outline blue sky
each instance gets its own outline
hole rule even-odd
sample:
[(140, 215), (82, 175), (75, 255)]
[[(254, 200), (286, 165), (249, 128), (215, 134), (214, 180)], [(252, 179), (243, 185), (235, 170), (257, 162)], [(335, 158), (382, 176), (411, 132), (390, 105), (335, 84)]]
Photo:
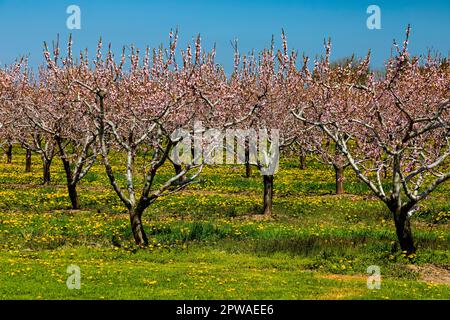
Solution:
[[(0, 0), (0, 64), (11, 63), (18, 55), (30, 55), (31, 64), (36, 65), (42, 61), (42, 44), (44, 40), (51, 42), (59, 32), (63, 41), (72, 31), (77, 49), (87, 47), (93, 50), (100, 35), (118, 51), (122, 45), (133, 44), (143, 48), (148, 45), (154, 47), (167, 42), (169, 30), (178, 27), (180, 31), (180, 45), (184, 47), (196, 34), (201, 33), (204, 45), (210, 49), (216, 42), (219, 60), (228, 70), (232, 67), (233, 56), (230, 41), (237, 38), (241, 52), (247, 52), (253, 49), (258, 50), (269, 45), (273, 33), (278, 43), (281, 28), (285, 29), (290, 47), (312, 57), (323, 52), (323, 39), (331, 36), (333, 43), (333, 58), (338, 59), (354, 53), (361, 56), (371, 47), (373, 54), (372, 66), (379, 68), (389, 55), (393, 39), (403, 41), (405, 26), (412, 23), (411, 49), (413, 53), (424, 53), (429, 49), (437, 50), (447, 57), (450, 47), (450, 0), (407, 1), (361, 0), (334, 1), (330, 0), (314, 1), (262, 0), (232, 1), (192, 0), (153, 1), (83, 0)], [(366, 26), (367, 15), (366, 10), (370, 4), (377, 4), (381, 9), (382, 30), (369, 30)], [(71, 3), (81, 7), (81, 30), (70, 31), (66, 28), (67, 8)]]

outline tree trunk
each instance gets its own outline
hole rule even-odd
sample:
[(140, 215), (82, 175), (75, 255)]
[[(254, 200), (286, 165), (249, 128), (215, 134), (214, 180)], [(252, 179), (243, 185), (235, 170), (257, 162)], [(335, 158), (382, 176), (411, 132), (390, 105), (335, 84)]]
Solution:
[(245, 148), (245, 171), (246, 169), (245, 176), (246, 178), (250, 178), (252, 173), (250, 161), (250, 153), (249, 148), (247, 145)]
[(407, 256), (408, 255), (415, 253), (416, 249), (412, 235), (411, 225), (407, 210), (398, 209), (393, 212), (396, 230), (396, 232), (402, 252), (406, 252)]
[(306, 155), (302, 153), (300, 156), (300, 170), (305, 170), (306, 168)]
[[(183, 170), (181, 165), (180, 165), (173, 163), (173, 164), (175, 171), (176, 175), (180, 174), (182, 171)], [(180, 182), (182, 182), (186, 180), (186, 178), (184, 175), (182, 176), (177, 180)]]
[(67, 186), (69, 197), (71, 202), (71, 206), (73, 210), (77, 210), (80, 209), (80, 206), (76, 187), (77, 185), (75, 181), (73, 181), (72, 171), (70, 167), (70, 162), (63, 158), (60, 160), (62, 160), (66, 175)]
[(51, 163), (52, 161), (44, 158), (43, 161), (43, 184), (45, 185), (49, 185), (51, 180), (51, 170), (50, 172)]
[(78, 210), (80, 207), (79, 200), (76, 188), (76, 184), (69, 183), (67, 187), (68, 187), (69, 199), (70, 197), (71, 205), (73, 210)]
[(55, 139), (59, 149), (60, 158), (62, 162), (66, 176), (66, 181), (69, 197), (71, 202), (72, 210), (76, 210), (80, 209), (80, 205), (76, 187), (78, 181), (74, 180), (76, 179), (73, 175), (72, 169), (69, 161), (64, 151), (62, 144), (62, 139), (56, 134)]
[(336, 192), (337, 195), (340, 195), (345, 193), (344, 186), (344, 167), (334, 165), (335, 173)]
[(397, 153), (394, 157), (393, 168), (393, 194), (391, 197), (391, 201), (388, 206), (393, 214), (396, 229), (396, 233), (400, 244), (401, 250), (408, 255), (415, 253), (416, 251), (412, 235), (409, 213), (413, 208), (416, 202), (402, 203), (401, 192), (402, 185), (400, 159)]
[(245, 165), (246, 172), (245, 175), (246, 178), (250, 178), (252, 173), (251, 167), (250, 163), (246, 162)]
[(131, 227), (134, 239), (136, 244), (139, 245), (147, 246), (148, 244), (148, 239), (143, 227), (142, 222), (142, 217), (143, 211), (136, 208), (133, 208), (129, 210), (129, 211)]
[(263, 215), (269, 216), (272, 215), (273, 194), (273, 179), (274, 179), (273, 175), (265, 175), (263, 176), (264, 190), (264, 202)]
[(12, 146), (13, 145), (9, 144), (6, 151), (7, 163), (10, 164), (12, 163)]
[(25, 171), (26, 173), (30, 173), (32, 170), (31, 171), (32, 163), (32, 155), (31, 150), (27, 148), (26, 151), (26, 160)]

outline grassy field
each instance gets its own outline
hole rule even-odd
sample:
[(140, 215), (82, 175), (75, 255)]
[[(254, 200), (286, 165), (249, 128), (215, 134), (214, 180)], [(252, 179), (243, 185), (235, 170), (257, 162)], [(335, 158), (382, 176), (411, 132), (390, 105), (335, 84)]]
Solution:
[[(100, 165), (95, 166), (78, 188), (83, 211), (70, 211), (62, 167), (58, 159), (54, 160), (51, 186), (42, 186), (39, 157), (33, 157), (33, 173), (24, 173), (24, 153), (16, 149), (13, 164), (0, 164), (0, 299), (450, 299), (450, 183), (444, 184), (421, 206), (413, 221), (413, 232), (419, 249), (415, 257), (405, 258), (398, 249), (392, 220), (387, 210), (348, 169), (346, 182), (347, 196), (334, 196), (334, 174), (331, 169), (310, 161), (306, 170), (299, 170), (296, 159), (283, 162), (275, 180), (274, 218), (262, 220), (257, 214), (262, 206), (262, 179), (256, 172), (248, 179), (243, 177), (244, 167), (210, 167), (205, 169), (200, 182), (180, 193), (158, 201), (145, 212), (144, 223), (152, 244), (147, 248), (139, 248), (133, 245), (127, 214), (110, 187)], [(68, 265), (78, 265), (81, 269), (81, 290), (69, 290), (66, 285)], [(367, 268), (372, 265), (380, 266), (382, 279), (381, 290), (367, 289)], [(174, 170), (168, 165), (163, 172), (167, 177)]]

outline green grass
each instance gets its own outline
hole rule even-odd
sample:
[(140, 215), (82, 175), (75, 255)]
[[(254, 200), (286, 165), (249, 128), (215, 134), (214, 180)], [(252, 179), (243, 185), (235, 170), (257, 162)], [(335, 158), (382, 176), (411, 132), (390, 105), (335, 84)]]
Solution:
[[(157, 201), (145, 212), (144, 225), (152, 244), (147, 248), (138, 248), (133, 243), (126, 212), (109, 186), (101, 166), (95, 166), (78, 188), (83, 210), (71, 212), (64, 184), (64, 174), (57, 158), (52, 168), (52, 185), (40, 186), (41, 175), (39, 158), (34, 156), (33, 173), (23, 174), (24, 157), (20, 150), (16, 150), (12, 165), (0, 164), (0, 299), (450, 299), (450, 286), (448, 280), (450, 267), (449, 182), (439, 187), (433, 195), (422, 204), (413, 220), (413, 230), (418, 249), (417, 257), (406, 259), (398, 249), (393, 223), (387, 210), (348, 169), (346, 183), (348, 195), (334, 196), (333, 171), (316, 163), (310, 162), (306, 171), (298, 170), (296, 160), (284, 161), (275, 179), (274, 218), (267, 220), (256, 219), (262, 205), (262, 186), (260, 176), (255, 172), (251, 179), (243, 178), (244, 168), (237, 166), (206, 168), (199, 183), (178, 194)], [(381, 268), (382, 282), (380, 290), (368, 290), (367, 285), (367, 266), (376, 265)], [(81, 290), (69, 290), (65, 283), (69, 275), (66, 270), (69, 265), (78, 265), (81, 269)], [(169, 176), (173, 169), (167, 165), (158, 181)], [(122, 176), (118, 182), (125, 183)], [(420, 274), (414, 266), (420, 267)], [(114, 165), (119, 166), (119, 158)]]
[[(300, 257), (290, 258), (282, 254), (263, 256), (246, 253), (234, 253), (214, 248), (195, 245), (187, 250), (172, 249), (174, 250), (159, 249), (152, 251), (139, 251), (135, 253), (107, 248), (96, 248), (81, 246), (74, 248), (60, 248), (54, 251), (22, 252), (13, 251), (1, 255), (2, 275), (1, 298), (38, 299), (215, 299), (401, 299), (441, 299), (448, 298), (448, 286), (440, 285), (428, 285), (414, 280), (413, 276), (394, 277), (390, 276), (383, 277), (381, 290), (367, 290), (365, 277), (356, 275), (333, 275), (320, 271), (312, 271), (305, 269), (305, 259)], [(68, 290), (65, 283), (67, 278), (66, 267), (72, 264), (80, 265), (82, 280), (81, 290)]]

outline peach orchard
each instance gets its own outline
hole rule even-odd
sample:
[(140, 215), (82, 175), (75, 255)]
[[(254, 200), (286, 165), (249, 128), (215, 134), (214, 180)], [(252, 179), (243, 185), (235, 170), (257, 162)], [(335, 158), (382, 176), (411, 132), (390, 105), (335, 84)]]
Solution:
[[(136, 245), (147, 245), (148, 239), (142, 224), (142, 216), (157, 198), (169, 196), (187, 187), (199, 178), (205, 165), (209, 165), (207, 154), (193, 152), (195, 161), (180, 163), (173, 159), (174, 150), (183, 139), (173, 137), (172, 133), (181, 127), (195, 135), (194, 123), (200, 120), (204, 128), (252, 130), (278, 129), (277, 146), (284, 155), (295, 155), (302, 158), (307, 154), (333, 167), (336, 174), (336, 193), (344, 193), (345, 171), (351, 170), (391, 212), (401, 249), (409, 254), (416, 251), (410, 221), (417, 205), (441, 184), (450, 178), (449, 156), (450, 152), (450, 66), (447, 59), (435, 55), (411, 56), (408, 50), (409, 27), (402, 45), (394, 44), (394, 53), (386, 63), (381, 75), (370, 70), (370, 52), (362, 59), (353, 58), (337, 66), (330, 61), (331, 43), (326, 41), (324, 55), (313, 61), (304, 56), (299, 59), (297, 52), (289, 50), (284, 32), (279, 50), (274, 44), (258, 53), (241, 54), (235, 44), (234, 67), (230, 75), (216, 61), (216, 50), (204, 51), (199, 37), (184, 49), (178, 49), (178, 33), (171, 33), (167, 48), (140, 50), (132, 46), (115, 57), (110, 45), (105, 49), (100, 39), (92, 61), (87, 50), (74, 54), (70, 38), (63, 55), (58, 40), (50, 49), (45, 43), (43, 65), (32, 71), (24, 57), (0, 70), (0, 144), (10, 163), (15, 145), (26, 149), (26, 170), (30, 170), (32, 153), (39, 154), (42, 161), (42, 183), (51, 183), (51, 166), (60, 162), (64, 168), (68, 194), (72, 209), (81, 209), (77, 186), (95, 163), (101, 164), (115, 193), (129, 213), (130, 223)], [(248, 169), (255, 168), (262, 174), (264, 206), (262, 214), (269, 216), (272, 212), (274, 173), (265, 171), (260, 159), (251, 156), (251, 144), (247, 136), (242, 143), (246, 156), (241, 161)], [(173, 175), (160, 184), (154, 184), (160, 168), (167, 163), (173, 163)], [(125, 160), (122, 168), (111, 166), (112, 154), (122, 154)], [(134, 167), (137, 157), (144, 158), (144, 173)], [(117, 177), (123, 173), (127, 179), (125, 184), (119, 183)]]

